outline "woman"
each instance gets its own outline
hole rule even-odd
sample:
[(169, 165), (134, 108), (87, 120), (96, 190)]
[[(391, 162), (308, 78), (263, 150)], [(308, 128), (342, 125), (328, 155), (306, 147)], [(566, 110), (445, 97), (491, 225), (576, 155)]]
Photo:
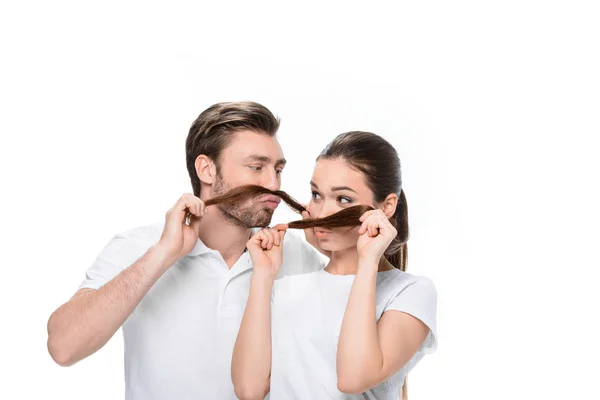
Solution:
[(406, 273), (406, 242), (408, 238), (407, 205), (401, 186), (400, 163), (396, 150), (380, 136), (366, 132), (349, 132), (334, 139), (318, 157), (311, 182), (313, 196), (307, 208), (312, 218), (322, 218), (354, 205), (368, 205), (375, 209), (362, 214), (360, 226), (330, 229), (318, 228), (306, 230), (308, 240), (331, 259), (323, 270), (313, 273), (291, 276), (274, 281), (282, 262), (282, 244), (286, 226), (263, 229), (248, 241), (247, 247), (255, 264), (248, 301), (233, 353), (232, 374), (236, 395), (242, 399), (262, 399), (269, 391), (271, 399), (397, 399), (406, 375), (423, 356), (436, 348), (435, 324), (436, 304), (436, 289), (429, 280)]

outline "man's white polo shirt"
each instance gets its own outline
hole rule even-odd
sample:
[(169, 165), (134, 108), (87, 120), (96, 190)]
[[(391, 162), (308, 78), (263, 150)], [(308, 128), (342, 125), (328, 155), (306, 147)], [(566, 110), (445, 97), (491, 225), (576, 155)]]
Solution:
[[(150, 290), (123, 325), (125, 362), (126, 400), (235, 399), (230, 370), (233, 348), (248, 296), (252, 267), (251, 257), (246, 251), (230, 270), (219, 252), (208, 248), (199, 240), (194, 249), (168, 269)], [(114, 236), (87, 272), (81, 288), (99, 288), (137, 260), (160, 239), (163, 223), (134, 229)], [(301, 232), (288, 231), (284, 240), (284, 262), (278, 278), (319, 270), (325, 265), (325, 258), (303, 240)]]

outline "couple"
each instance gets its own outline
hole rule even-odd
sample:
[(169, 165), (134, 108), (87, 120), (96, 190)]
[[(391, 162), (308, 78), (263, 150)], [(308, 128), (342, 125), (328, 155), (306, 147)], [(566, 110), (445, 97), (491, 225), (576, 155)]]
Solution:
[[(322, 218), (358, 204), (375, 208), (363, 214), (360, 226), (305, 229), (305, 234), (310, 246), (284, 224), (258, 231), (251, 228), (268, 226), (280, 198), (264, 195), (235, 204), (206, 206), (205, 201), (244, 185), (258, 185), (274, 191), (280, 188), (282, 171), (286, 162), (276, 137), (279, 121), (268, 109), (254, 102), (217, 103), (200, 114), (190, 129), (186, 144), (186, 159), (194, 194), (184, 194), (166, 214), (165, 223), (137, 228), (113, 237), (86, 273), (86, 278), (75, 295), (53, 313), (48, 322), (48, 351), (59, 365), (69, 366), (99, 350), (122, 325), (125, 344), (126, 399), (208, 399), (263, 398), (269, 391), (271, 399), (397, 399), (407, 373), (427, 353), (435, 350), (436, 291), (430, 280), (404, 273), (408, 232), (406, 201), (401, 188), (400, 165), (396, 151), (388, 142), (371, 133), (353, 132), (337, 136), (318, 157), (311, 182), (312, 198), (303, 217)], [(328, 264), (318, 252), (330, 258)]]

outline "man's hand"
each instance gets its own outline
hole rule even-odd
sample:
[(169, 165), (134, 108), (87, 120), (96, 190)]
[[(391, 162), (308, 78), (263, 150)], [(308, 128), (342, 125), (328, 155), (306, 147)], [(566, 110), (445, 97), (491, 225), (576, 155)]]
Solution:
[(198, 240), (201, 219), (208, 211), (207, 207), (203, 201), (192, 194), (185, 193), (177, 202), (166, 214), (163, 232), (157, 246), (165, 250), (170, 257), (176, 260), (188, 254), (194, 247)]

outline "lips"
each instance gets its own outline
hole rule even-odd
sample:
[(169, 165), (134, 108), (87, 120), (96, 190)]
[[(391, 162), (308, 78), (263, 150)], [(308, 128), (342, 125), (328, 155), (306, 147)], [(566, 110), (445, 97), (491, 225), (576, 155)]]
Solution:
[(260, 201), (263, 203), (272, 208), (276, 208), (279, 204), (281, 201), (281, 200), (278, 196), (270, 195), (265, 197)]
[(313, 229), (316, 237), (319, 238), (324, 238), (328, 236), (328, 235), (331, 231), (323, 229), (324, 228), (315, 228)]

